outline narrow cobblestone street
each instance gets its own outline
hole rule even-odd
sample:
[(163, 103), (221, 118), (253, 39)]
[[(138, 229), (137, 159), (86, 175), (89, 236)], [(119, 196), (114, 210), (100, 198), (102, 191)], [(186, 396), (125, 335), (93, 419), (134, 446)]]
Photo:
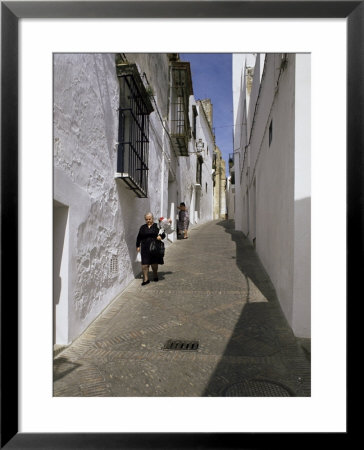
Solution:
[[(257, 396), (310, 396), (310, 356), (293, 334), (284, 317), (276, 297), (274, 289), (253, 248), (243, 234), (234, 230), (234, 223), (230, 220), (217, 220), (191, 229), (188, 240), (179, 240), (167, 248), (164, 265), (159, 267), (159, 281), (142, 287), (140, 278), (134, 280), (129, 286), (72, 345), (57, 354), (54, 360), (54, 396), (160, 396)], [(198, 351), (163, 350), (163, 346), (169, 339), (199, 341)]]

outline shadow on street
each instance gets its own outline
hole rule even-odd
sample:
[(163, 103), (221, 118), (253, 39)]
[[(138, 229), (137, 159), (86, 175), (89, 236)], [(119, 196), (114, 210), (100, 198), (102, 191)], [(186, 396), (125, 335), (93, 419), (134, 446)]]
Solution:
[(232, 240), (236, 246), (236, 253), (235, 260), (237, 266), (247, 280), (248, 286), (248, 296), (247, 301), (250, 302), (249, 288), (254, 284), (265, 298), (268, 301), (276, 301), (277, 299), (274, 287), (259, 258), (254, 248), (243, 232), (237, 231), (234, 228), (234, 220), (224, 220), (216, 224), (224, 228), (226, 233), (230, 234)]
[(225, 220), (217, 223), (229, 233), (236, 246), (236, 265), (246, 278), (248, 286), (248, 293), (245, 304), (220, 361), (211, 377), (203, 395), (208, 396), (310, 396), (309, 360), (302, 349), (297, 343), (296, 339), (281, 309), (273, 286), (252, 245), (242, 232), (235, 231), (233, 220)]
[(54, 359), (53, 366), (53, 381), (57, 381), (61, 379), (79, 367), (80, 367), (80, 364), (73, 362), (69, 361), (67, 358), (63, 357), (59, 357), (59, 358)]

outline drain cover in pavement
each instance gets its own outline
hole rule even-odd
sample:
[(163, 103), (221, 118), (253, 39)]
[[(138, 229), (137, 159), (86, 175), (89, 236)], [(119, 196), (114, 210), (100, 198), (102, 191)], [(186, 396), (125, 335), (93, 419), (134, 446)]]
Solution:
[(228, 397), (288, 397), (292, 396), (289, 390), (278, 384), (261, 380), (244, 380), (234, 384), (225, 389), (223, 396)]
[(198, 341), (192, 341), (172, 340), (168, 340), (162, 349), (167, 350), (174, 350), (191, 351), (195, 351), (198, 349), (199, 343)]

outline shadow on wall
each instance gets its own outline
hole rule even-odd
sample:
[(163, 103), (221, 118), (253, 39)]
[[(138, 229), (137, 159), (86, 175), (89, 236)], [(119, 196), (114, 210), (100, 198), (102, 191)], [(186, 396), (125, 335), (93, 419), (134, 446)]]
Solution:
[[(56, 329), (57, 323), (56, 310), (61, 301), (62, 285), (61, 269), (63, 254), (65, 250), (65, 240), (68, 217), (68, 207), (54, 200), (53, 201), (53, 342), (56, 343)], [(62, 298), (67, 301), (69, 297)]]
[[(136, 262), (136, 239), (140, 226), (144, 224), (144, 214), (150, 210), (149, 200), (148, 198), (144, 200), (137, 198), (133, 192), (127, 188), (125, 184), (120, 179), (116, 183), (116, 187), (117, 191), (121, 217), (123, 227), (119, 232), (121, 241), (124, 236), (126, 246), (127, 246), (134, 277), (137, 277), (141, 272), (141, 266), (139, 262)], [(145, 207), (141, 209), (137, 202), (143, 202), (144, 201)], [(140, 215), (138, 211), (142, 211)]]
[(59, 304), (62, 285), (62, 280), (60, 274), (62, 261), (62, 257), (64, 249), (65, 242), (66, 228), (68, 217), (68, 207), (54, 200), (53, 204), (53, 265), (54, 263), (53, 270), (54, 279), (53, 284), (53, 291), (54, 305)]
[[(217, 223), (229, 233), (236, 246), (236, 265), (246, 278), (248, 285), (248, 290), (245, 304), (224, 352), (202, 396), (257, 396), (310, 396), (310, 372), (309, 363), (297, 341), (280, 307), (274, 288), (253, 247), (243, 233), (234, 230), (234, 220), (226, 220)], [(297, 380), (302, 372), (304, 366), (306, 384), (298, 384)]]
[(293, 311), (292, 326), (296, 335), (310, 339), (311, 335), (311, 198), (307, 197), (296, 201), (294, 202), (295, 213), (295, 276), (294, 307)]
[[(305, 236), (307, 242), (303, 243), (306, 245), (308, 244), (308, 248), (310, 248), (311, 221), (311, 197), (307, 197), (299, 200), (295, 200), (294, 206), (295, 208), (295, 212), (296, 222), (298, 225), (297, 233), (298, 232), (300, 236)], [(309, 236), (307, 237), (308, 232)]]

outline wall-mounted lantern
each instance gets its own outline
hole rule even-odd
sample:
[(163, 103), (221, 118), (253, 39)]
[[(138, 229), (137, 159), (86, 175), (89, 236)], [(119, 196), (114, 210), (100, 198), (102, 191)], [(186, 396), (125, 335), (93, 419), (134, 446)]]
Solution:
[(195, 154), (193, 153), (201, 154), (203, 152), (204, 148), (204, 143), (201, 138), (196, 142), (195, 147), (196, 147), (196, 151), (192, 152), (189, 152), (189, 154)]
[(197, 143), (196, 141), (196, 149), (197, 153), (201, 153), (203, 151), (204, 147), (204, 142), (203, 144), (202, 139), (199, 139)]

